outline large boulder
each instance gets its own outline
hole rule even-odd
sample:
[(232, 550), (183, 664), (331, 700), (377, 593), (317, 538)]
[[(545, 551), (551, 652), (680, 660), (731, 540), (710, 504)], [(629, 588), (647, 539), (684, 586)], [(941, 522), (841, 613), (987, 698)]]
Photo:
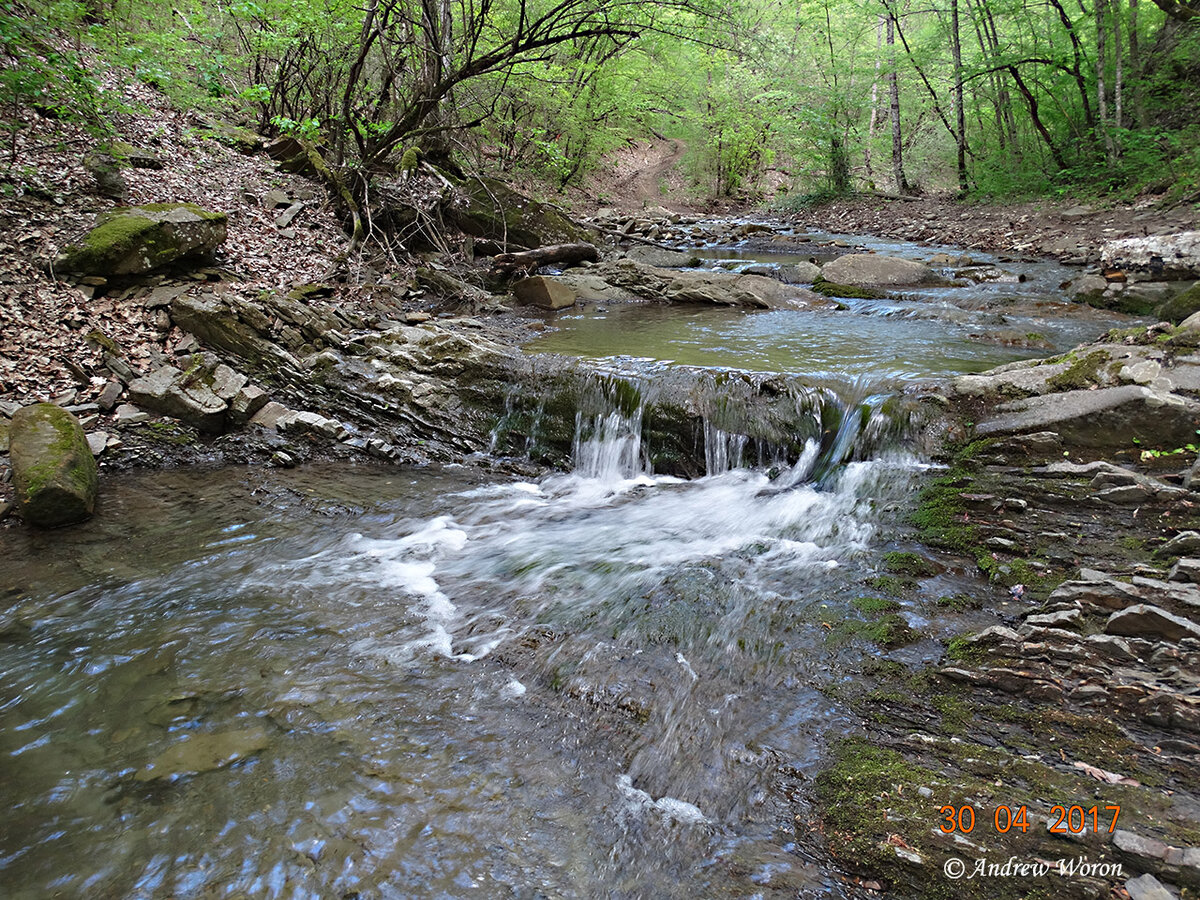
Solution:
[(1200, 284), (1197, 284), (1163, 304), (1157, 311), (1158, 320), (1178, 325), (1200, 311)]
[(1101, 249), (1102, 262), (1108, 267), (1146, 271), (1165, 278), (1200, 278), (1200, 231), (1190, 231), (1169, 235), (1154, 235), (1109, 241)]
[(92, 229), (77, 244), (66, 247), (55, 261), (55, 268), (58, 272), (81, 275), (112, 276), (135, 275), (161, 268), (190, 257), (202, 257), (212, 254), (226, 239), (227, 215), (210, 211), (191, 203), (162, 203), (142, 206), (117, 208), (101, 215)]
[(1068, 445), (1103, 450), (1128, 448), (1136, 443), (1145, 448), (1174, 448), (1193, 441), (1200, 424), (1200, 403), (1176, 394), (1138, 385), (1122, 386), (1090, 390), (1075, 390), (1032, 397), (999, 406), (993, 415), (978, 424), (976, 430), (980, 436), (999, 436), (1050, 431), (1058, 433)]
[(10, 431), (10, 456), (18, 506), (25, 521), (35, 526), (51, 528), (73, 524), (87, 519), (94, 511), (98, 488), (98, 469), (80, 424), (70, 412), (50, 403), (39, 403), (19, 409), (13, 416)]
[(554, 278), (543, 276), (533, 276), (517, 282), (513, 287), (513, 292), (519, 301), (546, 309), (555, 310), (576, 305), (577, 293), (571, 286)]
[(489, 178), (477, 177), (464, 179), (457, 183), (457, 197), (444, 211), (450, 222), (468, 235), (517, 245), (531, 249), (550, 244), (587, 242), (587, 233), (557, 209), (517, 193), (499, 181)]
[(870, 254), (848, 254), (825, 264), (821, 270), (822, 277), (829, 282), (859, 286), (902, 285), (914, 285), (938, 282), (938, 278), (929, 266), (916, 261)]

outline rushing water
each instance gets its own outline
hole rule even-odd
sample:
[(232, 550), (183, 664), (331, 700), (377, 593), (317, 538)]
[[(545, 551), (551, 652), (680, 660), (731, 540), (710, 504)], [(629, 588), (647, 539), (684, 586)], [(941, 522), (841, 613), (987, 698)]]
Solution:
[[(827, 689), (852, 676), (866, 647), (837, 648), (826, 637), (902, 535), (896, 524), (922, 463), (889, 442), (885, 404), (860, 386), (797, 394), (798, 430), (814, 434), (797, 455), (783, 456), (713, 417), (703, 423), (705, 477), (687, 481), (656, 474), (648, 464), (640, 403), (580, 407), (572, 471), (526, 482), (468, 466), (413, 471), (370, 467), (164, 472), (108, 479), (97, 519), (63, 533), (0, 532), (0, 894), (7, 898), (407, 897), (646, 898), (849, 896), (810, 825), (810, 784), (828, 741), (854, 725)], [(699, 364), (715, 344), (753, 368), (787, 368), (764, 344), (790, 341), (791, 368), (845, 377), (870, 368), (904, 378), (976, 367), (980, 359), (942, 335), (907, 344), (893, 321), (870, 315), (884, 330), (819, 343), (822, 330), (784, 319), (707, 310), (671, 320), (670, 331), (695, 345)], [(639, 330), (624, 325), (608, 345), (633, 354), (656, 313), (643, 312)], [(939, 645), (927, 640), (895, 654), (908, 662), (935, 657)], [(911, 599), (903, 612), (914, 625), (930, 626)]]

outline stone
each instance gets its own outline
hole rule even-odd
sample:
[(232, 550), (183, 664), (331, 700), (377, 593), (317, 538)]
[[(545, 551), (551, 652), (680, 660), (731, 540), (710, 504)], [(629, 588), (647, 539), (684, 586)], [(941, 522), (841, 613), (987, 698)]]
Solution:
[(290, 206), (292, 202), (290, 196), (285, 191), (277, 189), (272, 189), (265, 194), (262, 201), (262, 206), (268, 209), (272, 209)]
[(97, 404), (100, 409), (107, 412), (113, 409), (124, 390), (124, 386), (118, 381), (108, 381), (101, 391), (97, 399)]
[(266, 391), (259, 387), (251, 384), (247, 384), (241, 388), (229, 402), (229, 418), (235, 424), (240, 425), (245, 423), (255, 416), (268, 402), (269, 397)]
[(693, 253), (670, 250), (646, 246), (639, 246), (631, 249), (625, 254), (627, 258), (652, 266), (663, 268), (683, 268), (700, 266), (701, 259)]
[(774, 277), (786, 284), (811, 284), (821, 277), (820, 267), (814, 263), (805, 261), (789, 264), (780, 265), (775, 268)]
[(292, 410), (275, 401), (270, 401), (263, 405), (258, 412), (250, 418), (250, 423), (266, 428), (276, 428), (281, 420), (294, 414)]
[(574, 306), (577, 300), (577, 294), (573, 288), (548, 276), (535, 276), (518, 281), (513, 286), (513, 293), (520, 302), (552, 310)]
[(73, 524), (86, 520), (94, 511), (98, 490), (98, 470), (86, 437), (77, 419), (68, 411), (47, 402), (21, 408), (13, 415), (10, 431), (10, 455), (17, 505), (25, 521), (34, 526), (50, 528)]
[(404, 319), (404, 324), (415, 325), (431, 321), (433, 317), (431, 314), (422, 312), (410, 312), (405, 314)]
[(269, 737), (264, 729), (257, 726), (239, 730), (206, 734), (194, 734), (186, 737), (163, 752), (134, 775), (135, 780), (140, 782), (163, 781), (172, 782), (182, 777), (220, 769), (259, 753), (269, 745)]
[(122, 141), (112, 142), (108, 149), (110, 154), (117, 160), (134, 168), (157, 170), (162, 170), (164, 165), (161, 159), (151, 151)]
[(1158, 548), (1156, 555), (1168, 557), (1179, 556), (1200, 551), (1200, 533), (1193, 531), (1184, 531), (1175, 535)]
[(1129, 606), (1143, 602), (1144, 598), (1141, 592), (1129, 584), (1107, 576), (1064, 582), (1047, 597), (1049, 603), (1081, 603), (1109, 610), (1123, 609)]
[(228, 403), (239, 393), (249, 380), (247, 376), (234, 370), (224, 363), (218, 365), (213, 372), (213, 377), (211, 389), (216, 396)]
[(1101, 249), (1101, 259), (1106, 267), (1131, 270), (1147, 271), (1158, 277), (1170, 279), (1200, 278), (1200, 231), (1187, 231), (1179, 233), (1120, 239), (1107, 242)]
[(1139, 505), (1153, 498), (1155, 493), (1143, 484), (1133, 484), (1107, 488), (1099, 491), (1094, 495), (1096, 499), (1119, 505)]
[(1175, 324), (1181, 324), (1200, 311), (1200, 285), (1195, 285), (1161, 305), (1157, 312), (1157, 319)]
[(1169, 890), (1150, 873), (1145, 874), (1129, 880), (1125, 884), (1125, 889), (1131, 900), (1178, 900), (1178, 895)]
[(456, 202), (447, 206), (445, 214), (449, 224), (474, 237), (501, 241), (531, 249), (545, 245), (586, 242), (589, 234), (555, 208), (519, 194), (500, 180), (484, 176), (455, 180)]
[(276, 218), (275, 223), (276, 227), (280, 229), (286, 229), (304, 208), (304, 203), (297, 202), (292, 204), (281, 214)]
[(1178, 560), (1168, 574), (1168, 581), (1177, 582), (1188, 582), (1194, 584), (1200, 584), (1200, 559), (1184, 557)]
[(1135, 438), (1143, 447), (1178, 447), (1191, 441), (1200, 425), (1200, 403), (1192, 399), (1135, 384), (1092, 390), (1075, 390), (1032, 397), (1001, 405), (994, 414), (977, 425), (976, 432), (981, 437), (998, 436), (1048, 430), (1058, 433), (1066, 444), (1094, 449), (1126, 449)]
[(1113, 660), (1123, 662), (1137, 662), (1139, 658), (1128, 642), (1121, 638), (1113, 635), (1096, 634), (1088, 636), (1084, 639), (1091, 649)]
[(101, 431), (99, 432), (93, 432), (86, 435), (86, 439), (90, 450), (94, 456), (99, 456), (107, 448), (109, 436), (106, 432)]
[(135, 207), (121, 207), (102, 214), (79, 244), (66, 247), (54, 262), (56, 271), (70, 274), (112, 276), (142, 274), (189, 258), (209, 255), (225, 241), (228, 217), (223, 213), (211, 212), (191, 203), (162, 203)]
[(1200, 640), (1200, 625), (1155, 606), (1147, 604), (1137, 604), (1113, 613), (1106, 622), (1104, 630), (1109, 634), (1175, 641), (1188, 637)]
[(1081, 624), (1082, 614), (1079, 609), (1069, 609), (1043, 614), (1031, 615), (1024, 620), (1025, 624), (1038, 627), (1059, 628), (1076, 628)]
[(135, 380), (129, 386), (130, 399), (135, 403), (158, 413), (176, 418), (206, 432), (219, 434), (224, 431), (227, 403), (215, 394), (202, 380), (196, 379), (171, 366), (163, 366), (147, 376)]
[(152, 418), (150, 414), (131, 404), (121, 404), (116, 410), (117, 422), (118, 426), (128, 426), (148, 422)]
[(125, 202), (128, 194), (128, 184), (121, 171), (121, 163), (110, 153), (99, 149), (86, 153), (83, 159), (83, 167), (93, 178), (95, 190), (99, 195), (121, 202)]
[(868, 254), (848, 254), (825, 264), (821, 269), (822, 278), (831, 282), (858, 286), (911, 285), (937, 282), (937, 277), (927, 265), (912, 260)]

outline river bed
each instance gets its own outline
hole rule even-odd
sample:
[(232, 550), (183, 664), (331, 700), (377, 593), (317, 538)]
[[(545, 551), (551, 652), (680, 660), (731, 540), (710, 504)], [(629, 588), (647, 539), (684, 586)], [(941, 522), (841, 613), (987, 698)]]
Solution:
[[(823, 469), (816, 441), (795, 460), (757, 464), (735, 435), (706, 429), (707, 475), (688, 481), (652, 472), (641, 449), (640, 411), (617, 407), (578, 415), (574, 471), (525, 480), (490, 469), (488, 462), (420, 469), (364, 466), (166, 471), (109, 478), (98, 515), (88, 526), (51, 534), (10, 530), (2, 535), (0, 630), (0, 871), (6, 897), (344, 897), (693, 898), (854, 896), (826, 858), (811, 816), (810, 786), (829, 741), (854, 729), (854, 716), (836, 701), (838, 683), (859, 678), (865, 661), (882, 657), (913, 665), (941, 656), (937, 596), (991, 590), (972, 573), (931, 560), (933, 574), (894, 602), (919, 639), (891, 650), (859, 638), (835, 639), (841, 622), (864, 620), (855, 602), (878, 592), (889, 551), (913, 549), (902, 522), (926, 465), (904, 442), (848, 448)], [(563, 314), (536, 349), (639, 363), (643, 381), (658, 364), (791, 372), (863, 396), (862, 381), (900, 386), (1030, 355), (971, 341), (958, 325), (908, 314), (918, 301), (860, 303), (838, 314), (641, 308)], [(1107, 323), (1062, 318), (1061, 341)]]

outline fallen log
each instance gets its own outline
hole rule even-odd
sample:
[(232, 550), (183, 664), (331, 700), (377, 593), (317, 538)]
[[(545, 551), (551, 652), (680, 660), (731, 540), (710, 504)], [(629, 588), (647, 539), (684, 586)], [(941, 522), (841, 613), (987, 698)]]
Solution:
[(595, 262), (599, 260), (598, 248), (589, 243), (575, 243), (546, 246), (527, 251), (502, 253), (493, 257), (493, 271), (497, 274), (506, 274), (522, 270), (531, 271), (548, 264), (575, 265), (583, 261)]

